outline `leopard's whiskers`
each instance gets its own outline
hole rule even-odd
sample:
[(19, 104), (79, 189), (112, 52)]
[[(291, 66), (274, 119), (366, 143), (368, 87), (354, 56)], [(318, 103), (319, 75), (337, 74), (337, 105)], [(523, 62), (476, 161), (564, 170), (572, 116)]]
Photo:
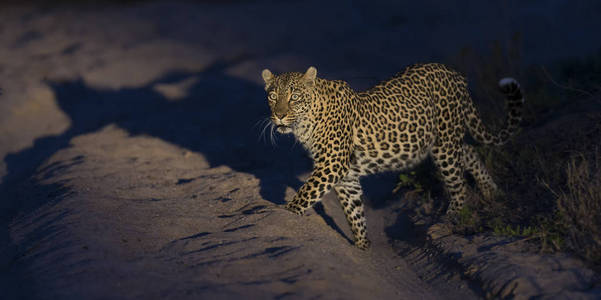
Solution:
[(263, 124), (261, 126), (263, 127), (259, 135), (258, 140), (264, 139), (263, 140), (263, 141), (267, 141), (266, 140), (265, 134), (267, 129), (270, 125), (271, 122), (270, 121), (268, 117), (260, 121), (256, 124), (261, 123)]
[(273, 122), (271, 122), (269, 123), (271, 127), (270, 134), (271, 142), (273, 146), (276, 146), (276, 137), (274, 132), (276, 128)]

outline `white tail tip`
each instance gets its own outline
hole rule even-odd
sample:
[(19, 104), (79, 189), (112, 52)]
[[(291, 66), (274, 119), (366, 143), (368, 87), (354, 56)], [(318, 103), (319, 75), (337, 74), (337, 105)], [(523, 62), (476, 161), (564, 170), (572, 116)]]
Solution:
[(498, 81), (500, 82), (498, 83), (500, 88), (503, 88), (508, 86), (514, 84), (518, 87), (519, 87), (519, 83), (513, 78), (509, 77), (505, 77)]

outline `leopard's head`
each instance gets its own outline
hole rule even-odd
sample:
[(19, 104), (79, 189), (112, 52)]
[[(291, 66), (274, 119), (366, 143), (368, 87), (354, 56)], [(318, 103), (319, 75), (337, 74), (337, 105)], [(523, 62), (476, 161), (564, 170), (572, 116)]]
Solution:
[(268, 101), (271, 111), (271, 120), (279, 133), (291, 133), (298, 120), (309, 111), (313, 98), (313, 91), (316, 81), (316, 77), (317, 71), (315, 67), (309, 67), (304, 74), (294, 72), (281, 74), (277, 76), (267, 69), (262, 71), (262, 77), (265, 83), (265, 88), (268, 97)]

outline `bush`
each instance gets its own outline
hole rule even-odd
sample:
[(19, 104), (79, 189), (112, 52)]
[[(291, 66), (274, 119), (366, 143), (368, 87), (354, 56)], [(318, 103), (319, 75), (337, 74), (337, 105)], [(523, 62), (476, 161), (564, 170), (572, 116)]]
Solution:
[(567, 191), (563, 191), (557, 195), (557, 209), (565, 229), (564, 237), (566, 241), (566, 247), (586, 259), (595, 263), (601, 263), (601, 154), (597, 150), (591, 159), (587, 159), (584, 155), (580, 155), (571, 159), (566, 170), (567, 176)]

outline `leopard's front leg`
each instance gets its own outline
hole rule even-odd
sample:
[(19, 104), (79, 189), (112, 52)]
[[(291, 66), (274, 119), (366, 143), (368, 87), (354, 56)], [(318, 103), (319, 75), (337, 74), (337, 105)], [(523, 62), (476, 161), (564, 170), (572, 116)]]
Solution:
[(302, 187), (298, 191), (294, 197), (293, 200), (287, 203), (286, 208), (287, 209), (299, 215), (303, 215), (305, 211), (313, 206), (317, 202), (321, 200), (322, 196), (326, 193), (336, 184), (337, 184), (341, 177), (338, 172), (331, 172), (326, 165), (322, 165), (315, 168), (313, 172)]
[(364, 205), (362, 199), (361, 200), (363, 194), (359, 179), (359, 175), (351, 171), (347, 176), (340, 180), (340, 182), (334, 188), (338, 197), (352, 231), (354, 237), (355, 245), (362, 250), (367, 250), (370, 246), (370, 242), (367, 236), (367, 229), (366, 220), (364, 214)]

